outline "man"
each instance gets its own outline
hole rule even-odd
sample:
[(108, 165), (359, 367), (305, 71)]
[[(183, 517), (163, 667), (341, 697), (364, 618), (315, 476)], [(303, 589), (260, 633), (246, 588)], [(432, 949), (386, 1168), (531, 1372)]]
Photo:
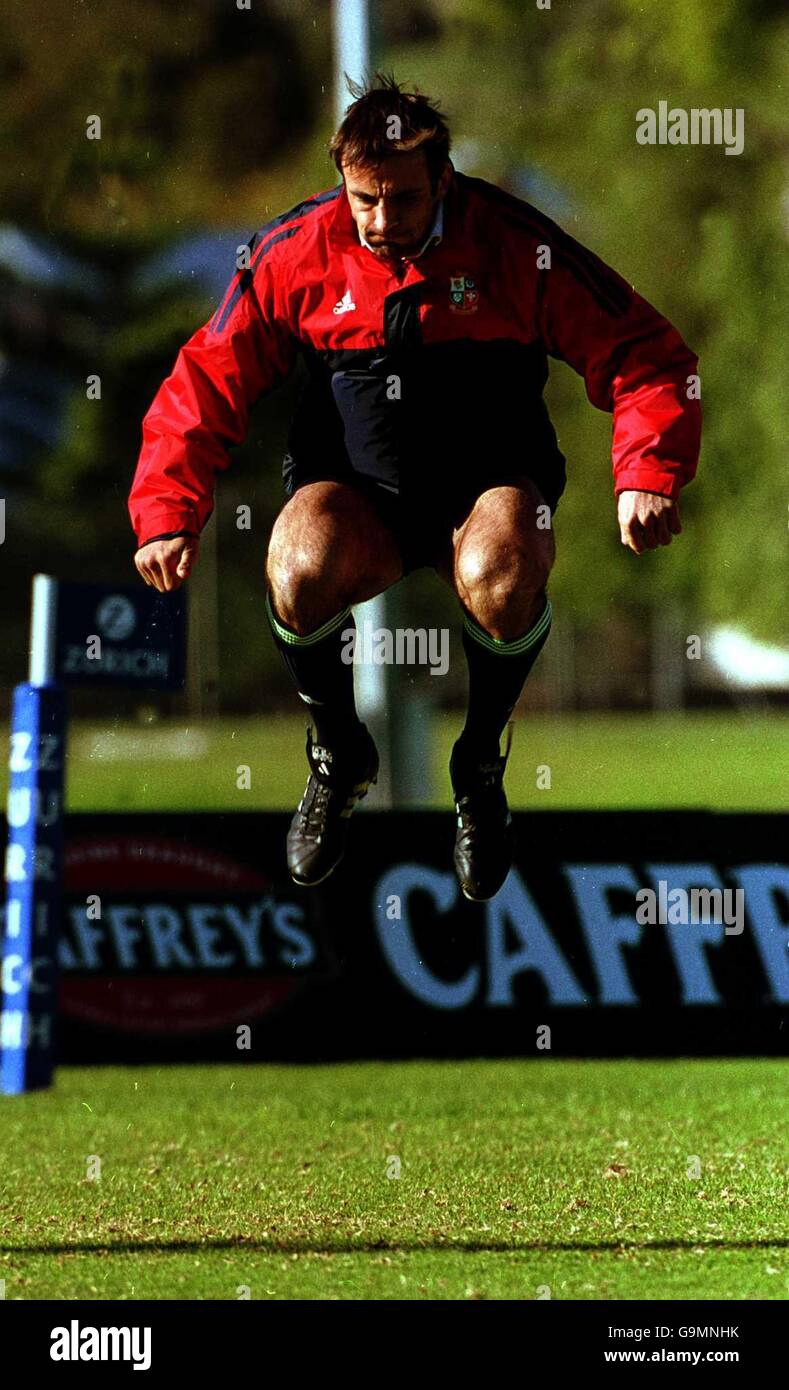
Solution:
[(342, 858), (350, 812), (377, 776), (378, 759), (371, 737), (355, 711), (351, 665), (342, 660), (354, 606), (380, 593), (417, 566), (432, 566), (454, 589), (461, 603), (469, 683), (468, 715), (449, 764), (458, 817), (454, 860), (463, 893), (474, 902), (493, 897), (508, 873), (513, 849), (499, 741), (552, 622), (546, 584), (555, 557), (551, 518), (565, 485), (564, 461), (542, 399), (550, 354), (582, 373), (591, 403), (613, 413), (613, 464), (621, 540), (637, 554), (669, 543), (680, 530), (677, 497), (696, 469), (700, 424), (693, 355), (675, 329), (608, 267), (538, 211), (487, 182), (458, 174), (450, 163), (448, 125), (431, 101), (379, 76), (369, 89), (351, 88), (355, 99), (329, 147), (343, 181), (266, 225), (250, 241), (251, 263), (234, 278), (214, 317), (189, 340), (147, 414), (129, 508), (139, 545), (134, 561), (145, 581), (163, 591), (178, 587), (196, 564), (199, 534), (212, 511), (214, 474), (228, 465), (228, 447), (243, 441), (250, 405), (287, 377), (300, 353), (309, 369), (308, 384), (293, 422), (283, 469), (287, 500), (273, 528), (267, 559), (267, 607), (272, 633), (315, 724), (307, 744), (310, 780), (287, 835), (290, 874), (298, 884), (320, 883)]

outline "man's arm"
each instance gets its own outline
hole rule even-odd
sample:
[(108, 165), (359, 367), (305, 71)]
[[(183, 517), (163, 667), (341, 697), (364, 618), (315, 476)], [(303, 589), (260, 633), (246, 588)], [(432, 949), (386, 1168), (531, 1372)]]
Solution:
[(588, 397), (597, 408), (613, 412), (612, 460), (622, 542), (637, 552), (668, 542), (680, 529), (676, 502), (682, 487), (695, 477), (700, 443), (701, 411), (696, 389), (697, 359), (674, 327), (628, 285), (621, 276), (557, 227), (554, 246), (550, 234), (544, 237), (552, 252), (551, 267), (537, 273), (542, 277), (538, 313), (540, 331), (549, 353), (569, 363), (584, 379)]
[(256, 271), (246, 270), (235, 276), (216, 314), (181, 348), (172, 372), (159, 389), (143, 421), (143, 443), (128, 502), (133, 529), (141, 548), (154, 538), (178, 533), (199, 536), (212, 511), (216, 472), (229, 466), (229, 448), (244, 441), (251, 407), (257, 399), (286, 378), (295, 362), (296, 343), (289, 331), (270, 258), (264, 253)]

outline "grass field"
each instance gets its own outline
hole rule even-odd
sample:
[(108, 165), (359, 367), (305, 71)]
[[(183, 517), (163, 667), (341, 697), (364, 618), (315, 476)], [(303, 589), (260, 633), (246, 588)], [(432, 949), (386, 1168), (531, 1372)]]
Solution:
[[(7, 1299), (239, 1299), (354, 1299), (786, 1299), (789, 1294), (786, 1203), (789, 1064), (783, 1060), (569, 1061), (568, 1060), (372, 1063), (318, 1067), (250, 1066), (62, 1070), (53, 1092), (0, 1100), (0, 1274)], [(101, 1162), (100, 1178), (86, 1177), (91, 1157)], [(701, 1176), (688, 1176), (694, 1154)]]
[[(789, 719), (777, 713), (758, 715), (690, 713), (683, 716), (595, 715), (522, 717), (518, 722), (506, 781), (513, 806), (551, 809), (688, 807), (777, 810), (786, 808), (789, 755)], [(224, 719), (189, 726), (161, 723), (154, 725), (72, 722), (66, 784), (68, 810), (242, 809), (292, 809), (303, 790), (306, 768), (304, 753), (305, 720), (296, 718)], [(429, 806), (449, 806), (448, 758), (461, 720), (439, 719), (433, 735)], [(251, 768), (251, 787), (247, 790), (236, 789), (237, 768), (244, 763)], [(537, 790), (537, 766), (551, 767), (551, 789)], [(0, 796), (5, 800), (5, 765), (0, 772)]]

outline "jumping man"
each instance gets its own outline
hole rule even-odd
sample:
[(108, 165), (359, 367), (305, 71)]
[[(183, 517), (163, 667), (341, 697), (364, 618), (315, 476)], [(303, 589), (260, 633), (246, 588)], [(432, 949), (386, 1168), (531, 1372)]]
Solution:
[(213, 509), (214, 475), (229, 464), (228, 448), (243, 441), (252, 404), (288, 378), (300, 354), (308, 369), (307, 384), (293, 420), (283, 467), (286, 501), (272, 530), (267, 559), (267, 609), (271, 630), (314, 724), (307, 743), (309, 781), (287, 837), (288, 866), (295, 882), (312, 886), (327, 877), (342, 857), (350, 812), (378, 775), (377, 749), (354, 707), (353, 666), (342, 659), (354, 606), (379, 594), (418, 566), (430, 566), (453, 587), (461, 606), (469, 680), (468, 715), (449, 764), (458, 817), (454, 860), (462, 890), (471, 901), (486, 901), (498, 891), (511, 865), (512, 841), (499, 739), (550, 630), (552, 611), (545, 587), (556, 555), (551, 519), (565, 485), (565, 461), (542, 399), (550, 356), (565, 360), (583, 377), (591, 404), (613, 413), (613, 467), (621, 541), (637, 554), (669, 543), (681, 529), (676, 499), (696, 471), (700, 426), (695, 357), (674, 327), (602, 261), (526, 202), (453, 169), (447, 124), (433, 102), (379, 75), (353, 102), (329, 147), (342, 181), (266, 224), (249, 242), (249, 264), (235, 275), (213, 318), (184, 345), (144, 419), (142, 448), (129, 500), (141, 577), (161, 591), (177, 589), (195, 566), (201, 532)]

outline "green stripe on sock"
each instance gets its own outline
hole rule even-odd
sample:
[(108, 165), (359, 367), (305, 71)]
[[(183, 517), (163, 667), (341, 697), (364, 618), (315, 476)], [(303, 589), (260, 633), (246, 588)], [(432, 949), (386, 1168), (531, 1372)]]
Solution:
[(296, 634), (281, 624), (274, 613), (269, 594), (266, 594), (266, 608), (270, 623), (276, 634), (283, 643), (292, 646), (304, 647), (313, 645), (329, 636), (345, 623), (352, 611), (350, 606), (328, 621), (315, 631), (304, 635)]
[(484, 648), (499, 655), (508, 656), (522, 655), (546, 635), (552, 623), (552, 606), (548, 599), (544, 611), (532, 627), (519, 638), (509, 642), (494, 638), (486, 632), (468, 615), (464, 616), (464, 627), (471, 637)]

